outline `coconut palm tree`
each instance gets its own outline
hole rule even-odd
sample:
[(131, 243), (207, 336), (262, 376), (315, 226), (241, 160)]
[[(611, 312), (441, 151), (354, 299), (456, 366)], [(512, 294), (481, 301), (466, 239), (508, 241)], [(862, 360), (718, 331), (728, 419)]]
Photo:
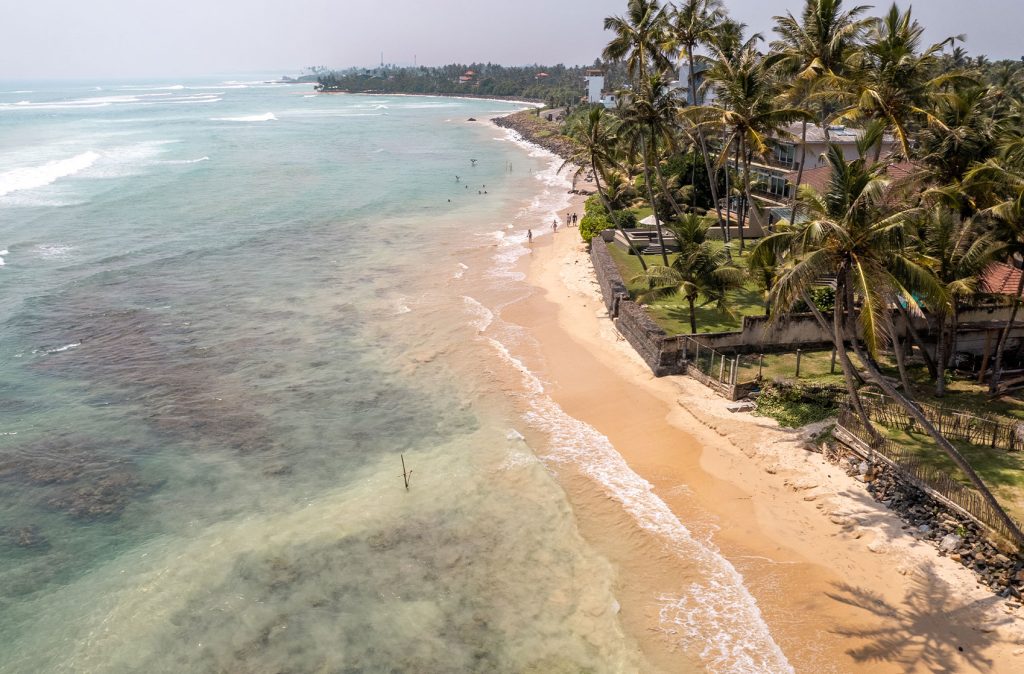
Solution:
[(743, 286), (745, 275), (743, 271), (732, 264), (726, 255), (726, 243), (708, 239), (707, 235), (711, 225), (706, 219), (695, 214), (688, 214), (670, 227), (680, 244), (680, 252), (670, 266), (652, 266), (632, 280), (633, 283), (643, 282), (649, 289), (638, 297), (639, 301), (646, 302), (663, 297), (679, 294), (685, 298), (688, 303), (691, 332), (697, 333), (696, 304), (699, 299), (704, 298), (704, 305), (713, 304), (721, 311), (728, 312), (730, 308), (730, 293)]
[[(998, 159), (992, 159), (972, 169), (968, 172), (967, 181), (974, 189), (985, 189), (988, 193), (988, 199), (994, 204), (981, 212), (994, 220), (997, 227), (997, 235), (1004, 245), (1005, 254), (1009, 256), (1024, 256), (1024, 167), (1005, 155)], [(1023, 273), (1012, 302), (1011, 312), (1004, 328), (999, 335), (995, 351), (995, 361), (989, 383), (989, 391), (993, 394), (997, 393), (1002, 373), (1004, 354), (1009, 337), (1021, 306), (1021, 296), (1024, 292), (1024, 275)], [(1006, 150), (1011, 152), (1018, 141), (1010, 141)]]
[(625, 63), (630, 80), (636, 85), (645, 80), (651, 72), (661, 72), (671, 68), (671, 64), (661, 48), (665, 41), (668, 16), (665, 8), (661, 7), (657, 0), (628, 0), (626, 15), (604, 18), (604, 30), (614, 32), (614, 38), (608, 43), (603, 52), (603, 59)]
[[(880, 139), (880, 125), (873, 126), (859, 144), (860, 158), (848, 163), (840, 147), (831, 144), (827, 156), (832, 173), (826, 193), (820, 194), (808, 185), (801, 188), (801, 199), (810, 219), (805, 223), (790, 226), (760, 242), (753, 255), (785, 259), (785, 268), (772, 290), (779, 307), (791, 307), (800, 299), (805, 299), (811, 286), (825, 273), (835, 273), (837, 280), (832, 337), (841, 362), (850, 399), (868, 429), (878, 436), (859, 401), (853, 375), (853, 367), (845, 346), (848, 341), (866, 371), (867, 378), (901, 406), (964, 473), (1009, 530), (1020, 536), (1020, 531), (961, 453), (940, 433), (917, 406), (882, 374), (876, 358), (890, 331), (892, 305), (897, 302), (916, 302), (918, 297), (934, 307), (948, 301), (946, 291), (933, 275), (909, 255), (905, 212), (891, 213), (886, 200), (888, 182), (884, 167), (865, 159), (866, 150)], [(859, 295), (861, 308), (857, 314), (854, 297)]]
[(639, 147), (642, 155), (645, 185), (654, 215), (664, 266), (669, 266), (665, 247), (661, 216), (655, 196), (652, 177), (656, 178), (662, 195), (668, 200), (678, 217), (682, 218), (683, 212), (668, 187), (660, 168), (660, 150), (671, 148), (675, 137), (672, 123), (676, 116), (677, 101), (663, 76), (659, 74), (652, 74), (640, 83), (638, 90), (634, 91), (629, 104), (622, 113), (623, 133), (630, 142)]
[(962, 218), (957, 212), (941, 203), (923, 211), (918, 238), (925, 261), (943, 287), (947, 302), (931, 308), (935, 315), (938, 329), (936, 353), (936, 372), (935, 395), (941, 398), (945, 393), (945, 373), (950, 357), (956, 354), (956, 340), (959, 312), (965, 301), (975, 296), (978, 290), (979, 277), (996, 256), (1004, 250), (992, 232), (982, 228), (980, 220)]
[[(914, 119), (926, 119), (930, 116), (924, 107), (930, 94), (962, 77), (962, 73), (954, 71), (937, 74), (942, 50), (956, 38), (950, 38), (922, 49), (924, 28), (914, 19), (910, 8), (902, 13), (895, 2), (884, 16), (873, 20), (868, 29), (865, 42), (861, 50), (858, 76), (853, 81), (856, 101), (837, 118), (856, 121), (867, 119), (880, 120), (899, 142), (903, 156), (907, 158), (912, 156), (910, 126)], [(880, 140), (874, 151), (874, 160), (879, 161), (882, 145)]]
[[(815, 95), (825, 87), (840, 82), (850, 68), (849, 62), (868, 23), (862, 16), (871, 7), (861, 4), (844, 12), (841, 0), (806, 0), (799, 21), (790, 12), (783, 16), (775, 16), (777, 40), (772, 43), (772, 49), (783, 57), (782, 70), (790, 76), (787, 97), (790, 106), (812, 109), (828, 140), (828, 117), (832, 108), (827, 98)], [(808, 121), (803, 119), (801, 134), (801, 157), (794, 188), (801, 186), (806, 159)], [(790, 220), (796, 220), (797, 192), (795, 188), (793, 196), (793, 209)]]
[[(618, 141), (616, 133), (619, 122), (601, 106), (595, 106), (583, 117), (578, 118), (567, 130), (567, 134), (578, 142), (578, 151), (560, 167), (559, 172), (567, 165), (575, 165), (577, 174), (589, 170), (593, 176), (598, 195), (613, 225), (621, 231), (618, 221), (613, 215), (613, 209), (601, 180), (615, 164), (614, 154)], [(635, 247), (632, 240), (622, 232), (632, 251), (645, 271), (647, 266), (642, 254)]]
[[(671, 15), (668, 48), (678, 52), (687, 62), (689, 102), (692, 106), (699, 103), (696, 81), (696, 51), (699, 47), (711, 44), (719, 26), (726, 17), (725, 5), (719, 0), (681, 0)], [(695, 131), (710, 185), (712, 198), (719, 224), (723, 229), (723, 239), (729, 241), (727, 220), (723, 220), (716, 176), (718, 171), (713, 171), (712, 160), (703, 128), (698, 125)]]
[(740, 250), (744, 250), (745, 241), (743, 231), (752, 201), (750, 164), (755, 157), (764, 159), (772, 149), (773, 139), (783, 135), (785, 126), (797, 119), (813, 119), (809, 113), (802, 109), (779, 106), (779, 91), (773, 70), (779, 60), (775, 57), (767, 57), (759, 53), (749, 42), (736, 54), (729, 54), (716, 49), (714, 64), (708, 74), (718, 93), (718, 105), (696, 108), (702, 118), (726, 130), (726, 142), (718, 161), (719, 165), (726, 163), (730, 149), (735, 145), (741, 177), (741, 186), (744, 204), (739, 216)]

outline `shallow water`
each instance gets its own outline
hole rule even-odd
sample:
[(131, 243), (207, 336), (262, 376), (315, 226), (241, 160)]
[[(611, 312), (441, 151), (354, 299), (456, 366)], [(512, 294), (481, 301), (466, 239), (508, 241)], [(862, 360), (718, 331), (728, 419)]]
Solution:
[[(492, 101), (405, 97), (312, 96), (309, 87), (216, 81), (1, 86), (0, 118), (0, 370), (0, 672), (246, 671), (601, 672), (649, 671), (634, 634), (625, 635), (617, 613), (616, 569), (581, 538), (557, 467), (571, 463), (645, 533), (658, 537), (680, 573), (678, 585), (650, 590), (676, 646), (713, 671), (785, 671), (788, 667), (736, 572), (711, 546), (694, 538), (596, 431), (562, 413), (515, 354), (530, 348), (530, 337), (500, 319), (501, 308), (530, 292), (516, 268), (529, 226), (540, 236), (567, 198), (557, 161), (480, 122), (518, 106)], [(403, 488), (400, 454), (412, 470), (411, 489)]]

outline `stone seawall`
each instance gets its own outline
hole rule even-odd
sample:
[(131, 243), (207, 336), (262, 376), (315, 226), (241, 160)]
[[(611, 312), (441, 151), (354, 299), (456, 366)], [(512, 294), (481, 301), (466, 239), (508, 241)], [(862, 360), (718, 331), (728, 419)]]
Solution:
[(667, 335), (648, 314), (645, 309), (628, 298), (628, 291), (619, 271), (607, 248), (608, 244), (596, 237), (591, 243), (591, 258), (601, 290), (604, 302), (617, 329), (658, 377), (685, 373), (686, 363), (681, 359), (677, 341), (669, 339)]

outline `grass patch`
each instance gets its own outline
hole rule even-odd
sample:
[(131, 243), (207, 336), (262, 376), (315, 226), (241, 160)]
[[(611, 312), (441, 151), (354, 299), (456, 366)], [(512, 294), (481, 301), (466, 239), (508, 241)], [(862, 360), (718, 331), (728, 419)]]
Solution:
[(828, 404), (817, 398), (806, 396), (800, 387), (785, 386), (787, 387), (766, 386), (757, 398), (756, 415), (775, 419), (783, 427), (798, 428), (813, 423), (823, 421), (838, 414), (838, 408), (833, 404)]
[[(735, 331), (742, 329), (743, 316), (759, 316), (764, 314), (763, 293), (753, 282), (748, 282), (743, 288), (731, 293), (732, 314), (720, 311), (714, 306), (697, 306), (696, 317), (698, 334)], [(655, 301), (648, 306), (649, 314), (670, 335), (691, 334), (688, 303), (680, 295)], [(609, 245), (609, 251), (617, 264), (630, 292), (634, 297), (645, 289), (642, 283), (630, 283), (631, 279), (642, 273), (642, 268), (637, 257), (618, 245)], [(659, 256), (643, 256), (648, 265), (662, 265), (664, 260)], [(669, 255), (670, 265), (675, 256)]]
[[(963, 441), (950, 440), (997, 497), (1000, 502), (1015, 519), (1024, 520), (1024, 453), (1014, 452), (971, 444)], [(936, 444), (931, 437), (917, 429), (911, 430), (891, 428), (875, 424), (886, 437), (913, 452), (923, 463), (945, 472), (965, 485), (970, 485), (969, 480), (956, 465)]]

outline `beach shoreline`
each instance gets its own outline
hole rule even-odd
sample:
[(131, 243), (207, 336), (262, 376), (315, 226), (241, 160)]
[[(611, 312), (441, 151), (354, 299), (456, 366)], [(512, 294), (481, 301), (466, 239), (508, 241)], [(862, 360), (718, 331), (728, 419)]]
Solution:
[[(528, 283), (538, 291), (502, 312), (502, 318), (526, 328), (539, 341), (541, 354), (527, 365), (549, 384), (548, 394), (569, 414), (605, 434), (630, 467), (648, 482), (679, 519), (718, 549), (742, 575), (776, 641), (796, 671), (965, 671), (1000, 672), (1024, 665), (1024, 626), (1018, 613), (984, 587), (963, 566), (937, 556), (935, 548), (911, 535), (895, 513), (874, 502), (861, 485), (817, 454), (802, 450), (803, 437), (766, 419), (726, 411), (726, 402), (698, 383), (685, 377), (656, 378), (616, 331), (604, 309), (590, 261), (577, 230), (569, 229), (535, 242), (521, 264)], [(581, 528), (589, 542), (619, 565), (623, 578), (623, 621), (652, 662), (665, 666), (682, 646), (672, 628), (673, 618), (664, 597), (631, 595), (658, 587), (656, 579), (673, 570), (654, 568), (586, 522), (600, 501), (586, 489), (569, 489)], [(582, 199), (575, 196), (567, 210), (582, 212)]]

